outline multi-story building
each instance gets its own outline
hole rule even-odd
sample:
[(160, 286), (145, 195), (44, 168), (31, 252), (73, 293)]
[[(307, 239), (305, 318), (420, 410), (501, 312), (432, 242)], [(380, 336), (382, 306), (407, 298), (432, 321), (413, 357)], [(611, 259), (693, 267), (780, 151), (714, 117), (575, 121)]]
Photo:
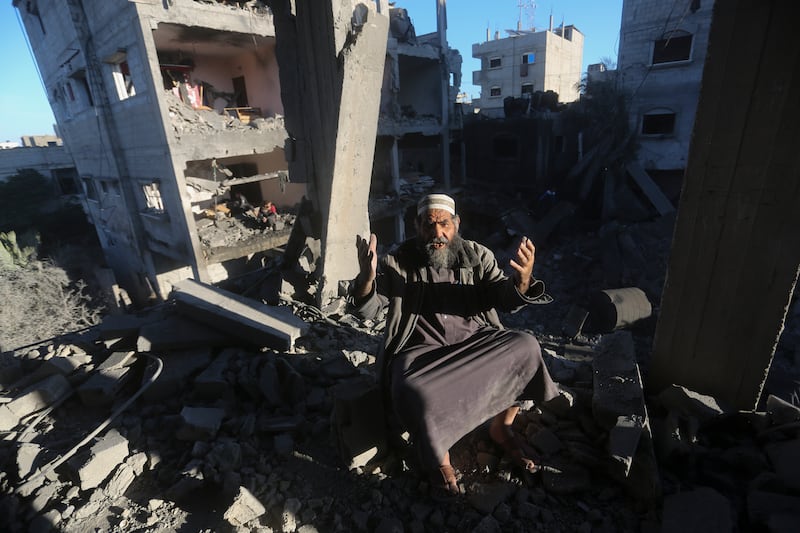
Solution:
[(617, 70), (617, 86), (626, 93), (629, 99), (630, 126), (639, 146), (638, 157), (640, 164), (653, 175), (673, 173), (680, 176), (686, 164), (699, 94), (712, 16), (713, 1), (688, 0), (677, 3), (666, 3), (655, 0), (624, 0), (623, 4)]
[[(166, 297), (175, 281), (189, 277), (214, 283), (253, 266), (253, 255), (286, 243), (290, 228), (266, 233), (246, 231), (236, 219), (222, 219), (226, 206), (272, 201), (280, 210), (293, 208), (306, 193), (305, 176), (289, 177), (284, 152), (286, 140), (274, 25), (271, 11), (262, 1), (167, 0), (14, 0), (28, 34), (62, 138), (74, 161), (80, 178), (84, 207), (96, 229), (108, 264), (120, 285), (135, 303)], [(419, 90), (428, 98), (427, 88), (447, 87), (450, 52), (421, 43), (393, 48), (387, 55), (387, 78), (397, 86), (401, 77), (407, 90), (385, 90), (385, 97), (398, 99), (385, 105), (387, 109), (408, 109)], [(432, 131), (430, 123), (398, 124), (402, 117), (394, 112), (382, 127), (395, 169), (401, 165), (403, 147), (395, 144), (406, 135), (435, 135), (444, 141), (432, 143), (440, 153), (449, 153), (449, 105), (443, 99)], [(417, 108), (418, 115), (427, 117), (430, 109)], [(435, 82), (413, 81), (435, 75)], [(212, 226), (215, 231), (211, 236), (204, 232)]]
[[(375, 230), (390, 240), (402, 240), (405, 235), (405, 212), (409, 206), (416, 203), (420, 192), (435, 185), (432, 178), (437, 177), (440, 187), (446, 189), (463, 180), (464, 170), (461, 155), (463, 151), (461, 132), (463, 127), (460, 104), (456, 104), (461, 80), (462, 57), (457, 50), (449, 48), (447, 43), (445, 1), (437, 0), (437, 31), (418, 36), (405, 8), (392, 8), (379, 119), (372, 187), (374, 197), (370, 207), (370, 216)], [(388, 195), (390, 201), (382, 200)]]
[[(273, 25), (269, 11), (263, 7), (244, 9), (235, 4), (183, 0), (159, 1), (95, 0), (15, 0), (35, 55), (60, 132), (78, 170), (84, 194), (84, 206), (97, 231), (107, 262), (134, 303), (165, 296), (174, 280), (190, 277), (210, 282), (225, 277), (231, 265), (258, 250), (259, 246), (220, 243), (216, 246), (202, 243), (197, 230), (205, 223), (207, 210), (243, 193), (254, 203), (264, 197), (279, 205), (286, 204), (286, 184), (273, 177), (286, 168), (283, 148), (285, 140)], [(267, 238), (260, 247), (275, 246)]]
[(481, 70), (473, 72), (473, 84), (481, 87), (481, 97), (472, 101), (482, 114), (493, 117), (502, 117), (504, 112), (504, 99), (508, 97), (522, 98), (529, 97), (536, 92), (552, 91), (558, 94), (559, 102), (572, 102), (580, 97), (579, 85), (581, 77), (584, 35), (571, 24), (553, 29), (551, 20), (550, 28), (542, 31), (526, 30), (507, 30), (508, 37), (500, 38), (498, 31), (490, 41), (488, 30), (485, 43), (473, 44), (472, 56), (481, 60)]

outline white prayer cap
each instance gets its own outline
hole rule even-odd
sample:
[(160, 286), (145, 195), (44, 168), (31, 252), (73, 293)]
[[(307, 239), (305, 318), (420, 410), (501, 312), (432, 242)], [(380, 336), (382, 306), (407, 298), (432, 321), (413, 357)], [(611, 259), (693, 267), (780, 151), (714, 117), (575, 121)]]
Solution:
[(430, 210), (439, 209), (449, 212), (452, 216), (456, 214), (455, 207), (455, 202), (453, 198), (444, 194), (430, 194), (425, 196), (418, 202), (417, 209), (418, 216)]

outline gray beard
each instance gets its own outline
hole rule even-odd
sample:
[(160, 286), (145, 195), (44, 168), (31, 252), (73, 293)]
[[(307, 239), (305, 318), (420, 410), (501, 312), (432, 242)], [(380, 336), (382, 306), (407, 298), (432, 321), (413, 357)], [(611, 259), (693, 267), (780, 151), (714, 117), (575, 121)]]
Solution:
[(456, 264), (457, 258), (455, 251), (456, 246), (461, 240), (460, 235), (455, 235), (443, 248), (437, 249), (432, 245), (438, 241), (435, 239), (427, 243), (422, 244), (423, 249), (428, 259), (429, 265), (435, 269), (451, 268)]

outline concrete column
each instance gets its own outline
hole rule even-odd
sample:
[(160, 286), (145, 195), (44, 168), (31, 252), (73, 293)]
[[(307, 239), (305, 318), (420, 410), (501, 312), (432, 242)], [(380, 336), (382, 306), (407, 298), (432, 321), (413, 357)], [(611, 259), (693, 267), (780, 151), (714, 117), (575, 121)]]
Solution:
[[(735, 0), (715, 3), (708, 50), (687, 167), (684, 180), (648, 380), (653, 394), (673, 383), (727, 401), (740, 409), (751, 410), (757, 406), (798, 274), (800, 262), (800, 153), (797, 149), (800, 123), (800, 42), (792, 36), (794, 18), (791, 3)], [(740, 38), (746, 28), (747, 39)]]
[(374, 3), (361, 3), (354, 0), (326, 0), (319, 2), (295, 2), (295, 13), (289, 0), (281, 0), (271, 3), (275, 18), (276, 42), (287, 128), (291, 137), (289, 169), (292, 177), (307, 181), (314, 210), (314, 231), (321, 240), (321, 266), (317, 298), (320, 305), (338, 295), (339, 281), (354, 279), (358, 268), (354, 237), (369, 233), (368, 202), (389, 23), (388, 9), (379, 14)]

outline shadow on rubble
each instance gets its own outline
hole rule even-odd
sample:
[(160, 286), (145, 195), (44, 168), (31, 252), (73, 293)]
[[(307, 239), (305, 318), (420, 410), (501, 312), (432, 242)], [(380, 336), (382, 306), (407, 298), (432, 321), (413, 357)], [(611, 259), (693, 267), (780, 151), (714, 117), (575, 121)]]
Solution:
[(332, 506), (331, 495), (354, 483), (352, 475), (343, 471), (335, 449), (330, 444), (331, 387), (348, 379), (369, 374), (367, 369), (378, 338), (345, 325), (312, 324), (290, 351), (255, 348), (251, 338), (237, 337), (235, 329), (218, 329), (178, 313), (171, 303), (135, 315), (110, 316), (99, 326), (1, 355), (0, 379), (4, 387), (0, 413), (0, 449), (2, 501), (0, 517), (6, 531), (89, 530), (114, 528), (122, 532), (157, 526), (176, 531), (226, 530), (264, 514), (281, 524), (286, 507), (301, 499), (305, 510)]

